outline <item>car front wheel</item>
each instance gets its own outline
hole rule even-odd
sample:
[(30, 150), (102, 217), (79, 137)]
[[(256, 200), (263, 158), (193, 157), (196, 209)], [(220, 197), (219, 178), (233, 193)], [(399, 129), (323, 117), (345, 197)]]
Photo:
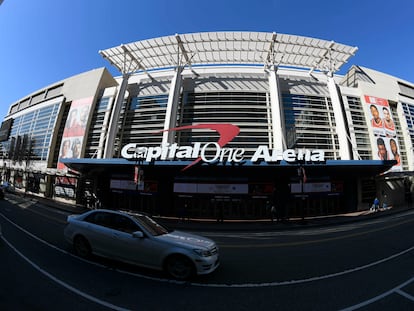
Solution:
[(73, 245), (74, 251), (77, 256), (84, 258), (88, 258), (91, 254), (91, 248), (88, 241), (82, 236), (76, 236), (74, 240)]
[(180, 255), (175, 255), (168, 258), (165, 265), (166, 271), (169, 275), (175, 279), (181, 280), (185, 280), (190, 278), (191, 277), (195, 274), (195, 269), (194, 265), (190, 259), (184, 256)]

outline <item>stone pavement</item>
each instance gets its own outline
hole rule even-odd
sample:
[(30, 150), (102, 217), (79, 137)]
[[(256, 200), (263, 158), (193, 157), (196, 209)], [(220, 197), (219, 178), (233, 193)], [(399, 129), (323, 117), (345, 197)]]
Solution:
[[(317, 227), (330, 226), (372, 219), (378, 217), (382, 217), (391, 214), (403, 212), (414, 208), (414, 204), (407, 204), (403, 206), (389, 207), (385, 210), (374, 212), (367, 210), (343, 214), (325, 216), (298, 218), (292, 218), (287, 221), (279, 222), (273, 222), (269, 219), (247, 220), (226, 220), (225, 218), (223, 222), (218, 222), (214, 219), (197, 219), (193, 218), (182, 220), (175, 217), (153, 217), (173, 229), (192, 231), (276, 231), (283, 230), (302, 229), (312, 227)], [(25, 194), (27, 195), (17, 193), (13, 194), (7, 193), (6, 196), (16, 196), (26, 200), (30, 200), (54, 208), (67, 211), (69, 213), (79, 214), (88, 210), (85, 206), (71, 204), (46, 198)]]

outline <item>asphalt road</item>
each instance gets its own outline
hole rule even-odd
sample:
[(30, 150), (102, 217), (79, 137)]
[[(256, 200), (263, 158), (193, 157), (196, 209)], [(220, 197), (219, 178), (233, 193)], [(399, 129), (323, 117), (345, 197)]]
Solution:
[(264, 232), (201, 232), (201, 234), (213, 238), (220, 246), (221, 266), (213, 274), (196, 278), (188, 282), (178, 282), (166, 278), (164, 274), (99, 258), (87, 261), (74, 257), (64, 241), (62, 232), (68, 213), (45, 206), (13, 195), (0, 202), (0, 221), (3, 231), (3, 237), (0, 241), (0, 310), (196, 310), (400, 310), (414, 310), (414, 243), (412, 238), (414, 231), (414, 215), (411, 211), (356, 223), (327, 227)]

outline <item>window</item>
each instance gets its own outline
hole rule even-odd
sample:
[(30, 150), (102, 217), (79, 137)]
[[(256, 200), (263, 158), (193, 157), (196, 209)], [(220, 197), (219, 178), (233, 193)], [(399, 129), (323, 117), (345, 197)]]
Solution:
[(91, 223), (108, 228), (128, 233), (132, 233), (137, 231), (141, 231), (140, 227), (136, 224), (129, 218), (125, 216), (112, 213), (102, 212), (95, 212), (85, 218), (85, 221)]
[(141, 231), (141, 230), (132, 220), (127, 217), (120, 215), (115, 215), (114, 213), (112, 221), (112, 228), (116, 230), (121, 231), (128, 233), (132, 233), (137, 231)]
[(133, 215), (134, 218), (149, 232), (153, 235), (156, 236), (165, 234), (169, 233), (169, 230), (153, 220), (153, 219), (144, 215)]
[(110, 227), (111, 221), (111, 216), (109, 213), (101, 212), (95, 212), (86, 217), (85, 220), (87, 222), (105, 227)]
[[(240, 127), (240, 132), (228, 145), (228, 147), (237, 148), (244, 148), (247, 156), (252, 155), (258, 145), (268, 145), (272, 134), (270, 117), (270, 110), (267, 92), (221, 91), (216, 92), (185, 92), (182, 97), (178, 113), (178, 126), (207, 123), (230, 123)], [(212, 142), (216, 142), (218, 138), (217, 134), (209, 130), (180, 131), (176, 133), (177, 135), (176, 141), (181, 145), (189, 145), (195, 141)]]
[(31, 112), (23, 114), (15, 118), (10, 133), (10, 138), (18, 138), (27, 135), (30, 141), (31, 150), (30, 151), (30, 159), (35, 160), (46, 160), (47, 158), (50, 147), (51, 137), (53, 133), (58, 111), (61, 102), (56, 102), (52, 104)]
[(326, 159), (339, 159), (339, 145), (337, 135), (335, 128), (336, 126), (334, 114), (330, 99), (325, 97), (288, 94), (282, 94), (284, 111), (284, 116), (286, 131), (287, 147), (293, 149), (309, 148), (314, 149), (320, 149), (324, 150)]
[(372, 152), (370, 140), (369, 135), (367, 129), (367, 125), (363, 108), (360, 99), (361, 98), (349, 96), (347, 97), (347, 101), (349, 108), (351, 121), (348, 120), (350, 130), (354, 133), (355, 137), (356, 147), (356, 151), (360, 159), (367, 160), (372, 159)]
[(59, 85), (54, 87), (53, 87), (47, 90), (46, 98), (50, 98), (55, 97), (61, 94), (63, 86), (64, 85)]
[(105, 125), (104, 127), (105, 116), (110, 108), (110, 101), (113, 99), (110, 97), (103, 97), (98, 100), (89, 126), (85, 154), (85, 158), (92, 158), (96, 157), (99, 149), (99, 144), (101, 137), (105, 137)]
[(164, 124), (168, 99), (168, 94), (163, 95), (143, 96), (132, 97), (125, 107), (126, 107), (121, 113), (121, 117), (119, 124), (120, 131), (118, 134), (119, 142), (114, 145), (120, 150), (119, 146), (125, 145), (131, 141), (133, 141), (139, 145), (148, 146), (152, 145), (159, 146), (162, 140), (162, 134), (161, 132), (164, 128)]
[(414, 87), (404, 84), (400, 82), (398, 82), (398, 86), (399, 84), (401, 94), (402, 94), (408, 97), (413, 98), (414, 98)]

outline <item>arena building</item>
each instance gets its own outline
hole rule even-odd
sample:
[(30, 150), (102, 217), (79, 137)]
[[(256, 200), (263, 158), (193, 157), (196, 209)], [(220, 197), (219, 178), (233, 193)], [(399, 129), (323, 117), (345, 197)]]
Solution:
[(164, 216), (229, 219), (255, 219), (269, 217), (270, 205), (276, 205), (282, 217), (325, 215), (367, 209), (375, 197), (387, 205), (397, 206), (411, 202), (413, 194), (414, 148), (414, 84), (378, 71), (354, 65), (344, 74), (337, 73), (357, 51), (356, 47), (313, 38), (274, 33), (250, 32), (209, 32), (168, 36), (125, 44), (98, 52), (121, 74), (113, 77), (106, 68), (95, 69), (52, 84), (24, 97), (11, 105), (0, 130), (2, 180), (13, 183), (17, 190), (83, 205), (95, 195), (108, 208), (137, 210)]

